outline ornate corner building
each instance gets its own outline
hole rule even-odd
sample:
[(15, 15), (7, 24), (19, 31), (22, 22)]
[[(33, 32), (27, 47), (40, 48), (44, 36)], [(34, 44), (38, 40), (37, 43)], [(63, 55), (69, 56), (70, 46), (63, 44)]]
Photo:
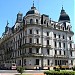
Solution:
[(70, 29), (72, 29), (72, 27), (70, 23), (70, 18), (69, 16), (62, 7), (59, 18), (58, 22), (51, 20), (51, 17), (49, 20), (49, 16), (45, 14), (40, 15), (39, 11), (36, 8), (33, 2), (33, 5), (29, 11), (28, 11), (24, 17), (20, 11), (17, 15), (17, 17), (15, 25), (13, 27), (9, 27), (8, 24), (9, 24), (7, 21), (7, 24), (5, 28), (5, 31), (0, 39), (0, 64), (7, 63), (16, 63), (17, 66), (23, 66), (27, 69), (38, 69), (42, 68), (43, 69), (47, 69), (52, 66), (56, 66), (61, 65), (61, 66), (65, 65), (70, 66), (74, 66), (75, 64), (75, 52), (73, 38), (74, 32)]

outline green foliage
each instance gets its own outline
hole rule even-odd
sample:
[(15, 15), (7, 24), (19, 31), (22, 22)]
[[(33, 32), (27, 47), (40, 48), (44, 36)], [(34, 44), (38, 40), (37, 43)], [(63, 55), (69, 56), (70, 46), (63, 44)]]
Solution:
[(75, 65), (73, 68), (73, 71), (75, 71)]
[(55, 71), (60, 71), (60, 69), (58, 68), (56, 68)]
[(45, 71), (44, 74), (49, 75), (75, 75), (75, 72), (73, 71), (59, 71), (61, 72), (57, 71)]
[(21, 75), (24, 71), (24, 67), (17, 67), (18, 74), (19, 73), (21, 73)]

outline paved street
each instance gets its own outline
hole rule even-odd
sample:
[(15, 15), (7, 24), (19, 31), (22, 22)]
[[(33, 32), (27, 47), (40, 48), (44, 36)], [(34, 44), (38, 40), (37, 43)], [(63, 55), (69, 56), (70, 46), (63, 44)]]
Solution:
[[(45, 75), (42, 73), (46, 70), (26, 70), (23, 72), (27, 74), (38, 75)], [(16, 70), (0, 70), (0, 75), (13, 75), (18, 74)]]

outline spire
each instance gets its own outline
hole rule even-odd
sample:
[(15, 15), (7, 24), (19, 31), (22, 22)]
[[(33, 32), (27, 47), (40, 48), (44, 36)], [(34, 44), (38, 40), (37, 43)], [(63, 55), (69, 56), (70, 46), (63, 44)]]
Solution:
[(9, 23), (7, 19), (7, 25), (6, 25), (7, 27)]
[(62, 11), (63, 9), (63, 4), (62, 6)]
[(33, 8), (34, 6), (34, 0), (33, 1)]
[(36, 7), (34, 5), (34, 0), (33, 1), (33, 7), (32, 5), (31, 9), (36, 9)]

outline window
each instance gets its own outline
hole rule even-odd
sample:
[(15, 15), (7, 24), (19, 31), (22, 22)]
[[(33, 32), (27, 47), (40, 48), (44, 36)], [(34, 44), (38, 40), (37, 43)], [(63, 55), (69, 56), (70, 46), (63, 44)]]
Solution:
[(55, 40), (54, 44), (56, 48), (57, 46), (57, 44)]
[(36, 59), (36, 65), (39, 65), (39, 59)]
[(63, 43), (63, 48), (65, 48), (65, 43)]
[(70, 48), (72, 48), (72, 44), (70, 42)]
[(61, 51), (59, 51), (59, 55), (61, 55)]
[(59, 46), (61, 49), (61, 42), (59, 42)]
[(56, 25), (54, 25), (54, 28), (56, 28)]
[(39, 32), (40, 31), (36, 30), (36, 34), (39, 34)]
[(47, 49), (47, 53), (49, 56), (49, 49)]
[(63, 30), (64, 32), (64, 28), (63, 26)]
[(73, 65), (73, 60), (71, 60), (71, 65)]
[(47, 62), (49, 66), (49, 58), (47, 61)]
[(24, 59), (24, 65), (26, 65), (26, 59)]
[(38, 19), (36, 19), (36, 23), (38, 24)]
[(70, 55), (72, 56), (72, 51), (70, 51)]
[(32, 53), (32, 48), (29, 48), (29, 53)]
[(64, 54), (65, 56), (65, 52), (64, 50)]
[(29, 43), (32, 43), (32, 38), (29, 38)]
[(37, 37), (36, 42), (38, 45), (39, 43), (39, 39)]
[(36, 48), (36, 53), (39, 53), (39, 48)]
[(49, 32), (47, 32), (47, 36), (49, 36)]
[(64, 35), (63, 34), (63, 39), (65, 39)]
[(44, 24), (46, 24), (46, 20), (45, 19)]
[(71, 40), (71, 37), (69, 37), (69, 40)]
[(55, 65), (57, 65), (57, 60), (55, 60)]
[(55, 54), (57, 54), (57, 50), (55, 50)]
[(29, 34), (32, 34), (32, 29), (30, 29), (29, 32)]
[(59, 37), (60, 39), (60, 34)]
[(30, 19), (30, 24), (34, 23), (33, 22), (33, 19)]
[(47, 45), (49, 45), (49, 40), (47, 40)]
[(56, 34), (54, 34), (54, 38), (56, 38)]
[(18, 60), (18, 65), (21, 66), (21, 60)]

